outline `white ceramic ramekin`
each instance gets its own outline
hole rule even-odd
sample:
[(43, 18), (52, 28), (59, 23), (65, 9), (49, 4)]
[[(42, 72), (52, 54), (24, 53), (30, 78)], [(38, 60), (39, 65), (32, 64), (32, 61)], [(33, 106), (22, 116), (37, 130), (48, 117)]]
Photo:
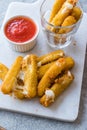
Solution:
[[(39, 27), (37, 23), (31, 18), (27, 16), (22, 15), (18, 15), (13, 17), (12, 17), (8, 20), (7, 20), (3, 26), (3, 32), (4, 36), (8, 42), (9, 47), (14, 50), (20, 52), (25, 52), (30, 50), (35, 46), (37, 37), (39, 32)], [(9, 39), (8, 38), (5, 33), (5, 28), (7, 23), (12, 19), (17, 17), (21, 17), (20, 16), (29, 18), (30, 19), (35, 23), (37, 30), (36, 29), (36, 34), (29, 40), (25, 42), (19, 43), (13, 41)]]

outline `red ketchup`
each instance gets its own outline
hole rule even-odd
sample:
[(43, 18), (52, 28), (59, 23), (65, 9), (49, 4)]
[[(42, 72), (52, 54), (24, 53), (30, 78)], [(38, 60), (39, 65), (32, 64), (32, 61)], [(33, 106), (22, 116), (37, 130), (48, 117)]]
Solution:
[(27, 41), (31, 39), (35, 36), (37, 29), (36, 25), (33, 20), (27, 17), (23, 16), (18, 16), (16, 17), (15, 17), (8, 21), (5, 27), (5, 34), (9, 40), (14, 41), (12, 42), (22, 43)]

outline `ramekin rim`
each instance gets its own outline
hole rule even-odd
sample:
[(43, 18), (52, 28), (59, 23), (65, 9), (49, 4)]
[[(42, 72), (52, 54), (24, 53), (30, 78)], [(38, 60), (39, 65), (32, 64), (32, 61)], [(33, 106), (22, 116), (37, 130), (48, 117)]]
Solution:
[[(30, 43), (34, 41), (37, 37), (39, 33), (39, 25), (38, 24), (34, 19), (27, 15), (16, 15), (14, 16), (13, 16), (8, 19), (7, 19), (2, 28), (4, 36), (7, 40), (8, 41), (12, 44), (17, 45), (25, 45)], [(37, 30), (36, 28), (36, 33), (35, 34), (31, 39), (24, 42), (15, 42), (11, 40), (6, 36), (5, 32), (5, 28), (6, 24), (12, 19), (17, 17), (25, 17), (30, 19), (35, 23)]]

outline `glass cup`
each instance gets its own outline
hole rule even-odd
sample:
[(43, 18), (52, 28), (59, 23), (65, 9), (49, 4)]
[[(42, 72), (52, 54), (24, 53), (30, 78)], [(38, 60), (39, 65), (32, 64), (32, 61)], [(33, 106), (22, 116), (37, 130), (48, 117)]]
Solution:
[[(51, 10), (54, 2), (54, 0), (50, 0), (50, 3), (49, 0), (44, 0), (40, 8), (41, 23), (43, 32), (44, 32), (45, 36), (46, 39), (48, 44), (52, 47), (59, 49), (63, 48), (67, 46), (72, 42), (72, 38), (73, 36), (77, 31), (81, 22), (83, 14), (83, 10), (80, 19), (76, 22), (77, 23), (70, 26), (55, 26), (49, 23), (49, 19)], [(62, 30), (60, 29), (65, 30), (66, 30), (66, 33), (59, 33), (59, 30)], [(78, 2), (78, 5), (80, 8), (82, 10), (80, 5)]]

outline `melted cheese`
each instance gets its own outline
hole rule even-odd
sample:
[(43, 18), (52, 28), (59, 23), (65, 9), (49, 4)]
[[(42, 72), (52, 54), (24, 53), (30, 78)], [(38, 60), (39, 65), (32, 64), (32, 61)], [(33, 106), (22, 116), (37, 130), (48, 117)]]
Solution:
[(65, 7), (62, 11), (62, 13), (66, 13), (67, 10), (69, 9), (69, 10), (73, 8), (73, 5), (67, 2), (65, 3)]
[(23, 59), (23, 60), (27, 60), (30, 56), (31, 55), (26, 55)]
[(52, 99), (52, 101), (54, 101), (55, 95), (53, 91), (51, 90), (46, 90), (45, 93), (47, 100)]
[(22, 71), (20, 71), (17, 77), (20, 77), (18, 78), (24, 81), (24, 72)]
[(41, 66), (41, 62), (38, 62), (37, 65), (39, 68)]

